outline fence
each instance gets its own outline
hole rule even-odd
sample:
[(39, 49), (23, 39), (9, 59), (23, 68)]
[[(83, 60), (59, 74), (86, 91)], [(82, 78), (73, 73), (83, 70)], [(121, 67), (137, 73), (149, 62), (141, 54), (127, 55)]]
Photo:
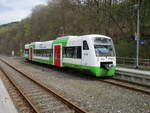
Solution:
[[(117, 64), (123, 64), (127, 65), (125, 64), (132, 65), (136, 65), (136, 58), (132, 58), (122, 57), (117, 57)], [(144, 66), (150, 66), (150, 59), (141, 59), (140, 57), (139, 61), (139, 65)]]

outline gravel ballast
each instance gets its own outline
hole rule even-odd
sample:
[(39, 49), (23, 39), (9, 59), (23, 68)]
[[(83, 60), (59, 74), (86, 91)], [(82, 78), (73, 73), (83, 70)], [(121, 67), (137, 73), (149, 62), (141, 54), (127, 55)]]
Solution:
[[(92, 80), (87, 77), (86, 78), (86, 74), (80, 74), (83, 76), (81, 76), (75, 73), (81, 73), (79, 72), (74, 72), (74, 74), (69, 72), (62, 72), (62, 70), (58, 69), (58, 70), (53, 67), (49, 66), (41, 66), (34, 63), (30, 63), (25, 61), (21, 58), (14, 57), (2, 57), (8, 62), (12, 64), (21, 70), (27, 73), (28, 73), (36, 79), (44, 83), (49, 87), (56, 89), (61, 93), (63, 93), (65, 96), (74, 101), (85, 107), (89, 110), (96, 113), (150, 113), (150, 96), (142, 94), (143, 93), (138, 93), (125, 89), (105, 83), (100, 82)], [(65, 69), (65, 71), (70, 71), (69, 67), (68, 69)], [(101, 78), (96, 78), (99, 79)]]

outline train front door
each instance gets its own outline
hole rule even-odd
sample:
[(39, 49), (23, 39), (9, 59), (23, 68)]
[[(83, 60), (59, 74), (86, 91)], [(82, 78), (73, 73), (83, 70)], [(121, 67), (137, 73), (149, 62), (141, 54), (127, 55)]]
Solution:
[(54, 49), (53, 47), (54, 53), (54, 65), (60, 67), (61, 65), (61, 55), (62, 57), (61, 52), (61, 45), (54, 45)]
[(29, 48), (29, 60), (32, 60), (32, 50), (33, 52), (32, 48)]

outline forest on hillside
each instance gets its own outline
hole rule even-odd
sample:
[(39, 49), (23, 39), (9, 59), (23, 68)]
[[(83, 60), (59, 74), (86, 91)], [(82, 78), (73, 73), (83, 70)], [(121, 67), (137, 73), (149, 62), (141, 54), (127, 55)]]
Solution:
[(150, 4), (150, 0), (51, 0), (45, 5), (39, 5), (33, 8), (32, 14), (28, 17), (19, 22), (10, 23), (10, 24), (0, 26), (0, 54), (10, 54), (13, 49), (18, 56), (24, 47), (24, 44), (29, 43), (35, 41), (41, 41), (52, 40), (60, 36), (67, 35), (75, 35), (96, 34), (101, 34), (109, 36), (113, 38), (115, 45), (117, 57), (136, 57), (136, 42), (134, 39), (136, 30), (137, 20), (137, 9), (133, 6), (139, 2), (140, 8), (140, 32), (141, 40), (145, 40), (146, 44), (140, 45), (140, 58), (150, 58)]

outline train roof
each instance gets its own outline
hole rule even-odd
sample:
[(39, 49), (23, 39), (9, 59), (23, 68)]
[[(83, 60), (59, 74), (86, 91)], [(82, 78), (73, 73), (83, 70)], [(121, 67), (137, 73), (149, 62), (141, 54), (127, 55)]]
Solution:
[(56, 38), (56, 40), (64, 39), (68, 38), (69, 39), (78, 39), (76, 38), (81, 39), (84, 38), (82, 37), (87, 38), (99, 37), (103, 37), (105, 38), (112, 39), (109, 37), (104, 35), (94, 34), (88, 34), (88, 35), (74, 36), (64, 36)]
[(111, 39), (110, 37), (104, 35), (94, 34), (90, 34), (86, 35), (82, 35), (81, 37), (87, 37), (91, 38), (96, 37), (102, 37), (106, 38)]
[(25, 45), (25, 49), (28, 49), (30, 47), (34, 47), (36, 49), (48, 49), (52, 48), (52, 43), (55, 43), (53, 44), (57, 43), (61, 43), (65, 45), (67, 42), (70, 46), (71, 45), (75, 42), (78, 43), (82, 42), (80, 41), (85, 39), (86, 41), (86, 39), (91, 40), (92, 39), (93, 40), (95, 38), (100, 37), (104, 38), (111, 39), (110, 37), (104, 35), (94, 34), (87, 34), (89, 35), (75, 36), (64, 36), (56, 38), (56, 40), (45, 41), (39, 42), (33, 42), (29, 44), (27, 44)]
[(63, 36), (56, 38), (56, 40), (64, 39), (68, 38), (69, 39), (80, 37), (78, 36)]

